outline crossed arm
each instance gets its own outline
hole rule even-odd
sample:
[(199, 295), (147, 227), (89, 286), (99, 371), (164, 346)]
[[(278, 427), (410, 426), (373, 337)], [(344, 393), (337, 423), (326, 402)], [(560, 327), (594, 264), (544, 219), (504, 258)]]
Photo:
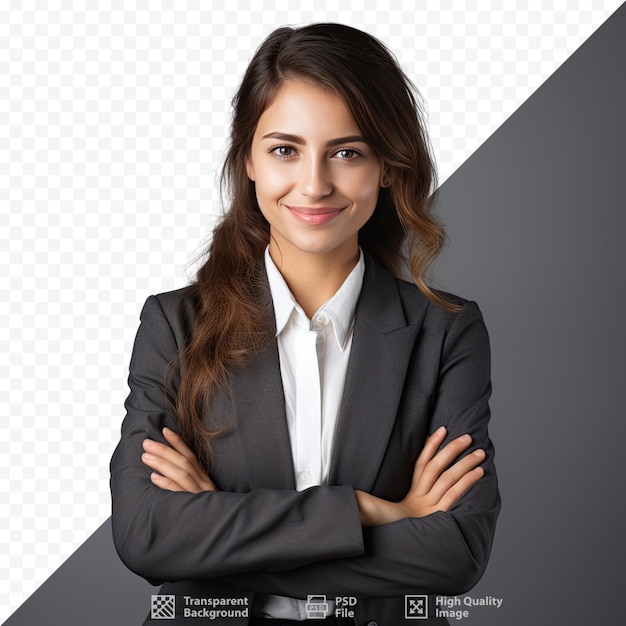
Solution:
[[(438, 511), (448, 511), (456, 501), (483, 476), (484, 471), (479, 465), (485, 458), (485, 451), (479, 449), (454, 462), (471, 444), (471, 437), (466, 434), (453, 440), (437, 453), (446, 436), (447, 430), (442, 426), (430, 436), (416, 462), (411, 487), (401, 502), (391, 502), (362, 491), (355, 491), (361, 524), (365, 527), (373, 527), (407, 518), (419, 518)], [(144, 439), (142, 462), (153, 470), (150, 477), (153, 484), (164, 490), (197, 493), (208, 491), (217, 491), (215, 484), (201, 466), (194, 454), (177, 433), (164, 427), (163, 435), (169, 446), (150, 439)]]
[[(402, 502), (390, 502), (361, 491), (354, 491), (364, 535), (365, 550), (363, 555), (315, 562), (291, 569), (275, 571), (271, 568), (240, 573), (226, 577), (229, 581), (254, 591), (304, 598), (312, 586), (320, 593), (392, 597), (420, 589), (426, 592), (456, 594), (471, 588), (482, 572), (480, 562), (472, 555), (453, 517), (445, 512), (484, 475), (479, 463), (485, 458), (485, 452), (479, 449), (455, 462), (471, 443), (470, 436), (462, 436), (453, 440), (437, 452), (446, 435), (446, 428), (440, 427), (429, 437), (415, 465), (411, 487)], [(152, 469), (151, 480), (160, 489), (193, 493), (216, 491), (216, 487), (184, 442), (174, 431), (166, 428), (163, 432), (167, 445), (150, 440), (144, 440), (142, 461)]]

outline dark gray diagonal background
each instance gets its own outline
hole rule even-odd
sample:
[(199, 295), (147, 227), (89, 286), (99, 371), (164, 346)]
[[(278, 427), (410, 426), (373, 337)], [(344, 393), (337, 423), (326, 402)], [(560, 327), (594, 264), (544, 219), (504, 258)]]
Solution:
[(436, 278), (451, 291), (479, 301), (492, 340), (493, 372), (492, 430), (504, 504), (487, 574), (471, 595), (502, 597), (501, 609), (472, 609), (463, 624), (485, 626), (614, 624), (621, 621), (625, 555), (623, 489), (626, 428), (626, 4), (621, 7), (442, 187), (437, 208), (449, 231), (450, 246), (437, 265)]
[[(471, 598), (497, 597), (503, 600), (501, 608), (470, 608), (470, 617), (460, 621), (467, 626), (498, 626), (612, 624), (622, 621), (623, 564), (626, 560), (623, 486), (626, 437), (626, 296), (626, 255), (623, 242), (626, 226), (626, 4), (621, 7), (441, 188), (437, 208), (446, 224), (451, 244), (436, 265), (434, 277), (443, 288), (479, 301), (492, 337), (494, 394), (492, 428), (504, 506), (488, 571)], [(154, 588), (125, 569), (114, 552), (108, 521), (6, 622), (6, 626), (139, 624), (148, 611)]]

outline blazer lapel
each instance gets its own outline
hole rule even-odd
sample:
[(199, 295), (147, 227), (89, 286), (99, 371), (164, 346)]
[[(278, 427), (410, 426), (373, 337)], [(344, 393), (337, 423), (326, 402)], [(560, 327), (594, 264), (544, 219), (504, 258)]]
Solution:
[(286, 418), (284, 395), (280, 370), (277, 342), (273, 340), (263, 351), (251, 355), (244, 366), (236, 368), (232, 374), (232, 400), (235, 417), (235, 428), (239, 441), (241, 453), (251, 488), (295, 489), (294, 471)]
[(407, 325), (396, 281), (390, 274), (368, 259), (363, 286), (356, 313), (353, 339), (344, 392), (333, 449), (330, 473), (330, 484), (346, 484), (369, 492), (374, 485), (397, 415), (408, 367), (420, 324)]

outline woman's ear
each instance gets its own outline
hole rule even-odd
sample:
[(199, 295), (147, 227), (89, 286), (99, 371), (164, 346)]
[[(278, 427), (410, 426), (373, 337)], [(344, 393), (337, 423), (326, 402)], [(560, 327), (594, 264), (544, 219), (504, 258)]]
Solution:
[(381, 172), (380, 183), (380, 187), (385, 188), (389, 187), (391, 185), (391, 181), (389, 176), (388, 169), (386, 165), (383, 165)]
[(250, 158), (246, 158), (246, 169), (248, 177), (251, 181), (255, 181), (254, 169)]

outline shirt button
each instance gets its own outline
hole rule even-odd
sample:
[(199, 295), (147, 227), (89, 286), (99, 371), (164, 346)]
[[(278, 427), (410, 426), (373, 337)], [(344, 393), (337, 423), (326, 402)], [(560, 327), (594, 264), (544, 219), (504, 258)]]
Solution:
[(324, 315), (321, 314), (316, 317), (316, 322), (322, 326), (326, 326), (328, 322), (328, 321), (325, 315)]
[(310, 471), (308, 470), (303, 470), (305, 471), (301, 472), (299, 477), (300, 481), (304, 484), (310, 484), (312, 481), (312, 475)]

